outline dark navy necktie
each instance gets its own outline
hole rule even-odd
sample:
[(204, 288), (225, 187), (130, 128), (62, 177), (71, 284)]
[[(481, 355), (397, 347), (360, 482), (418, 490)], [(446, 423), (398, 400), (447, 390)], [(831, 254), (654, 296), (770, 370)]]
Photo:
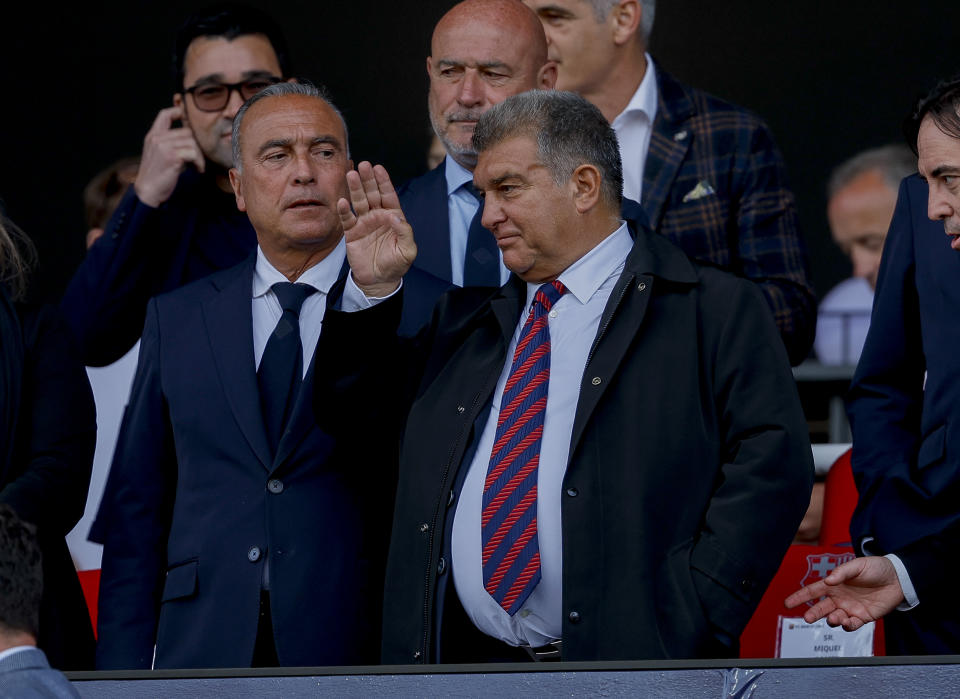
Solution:
[(464, 286), (500, 287), (500, 276), (499, 251), (493, 234), (482, 226), (481, 220), (483, 212), (483, 200), (472, 183), (464, 183), (463, 188), (474, 196), (479, 202), (479, 207), (469, 226), (464, 268)]
[(548, 312), (567, 289), (557, 280), (541, 286), (536, 292), (532, 306), (519, 338), (501, 400), (497, 427), (483, 492), (481, 522), (482, 564), (484, 586), (488, 593), (513, 617), (541, 579), (537, 523), (538, 469), (550, 371), (550, 342)]
[(299, 322), (299, 313), (306, 298), (317, 290), (310, 285), (279, 282), (271, 286), (283, 310), (282, 314), (266, 345), (257, 374), (264, 425), (272, 454), (276, 451), (300, 387), (303, 373), (302, 347)]

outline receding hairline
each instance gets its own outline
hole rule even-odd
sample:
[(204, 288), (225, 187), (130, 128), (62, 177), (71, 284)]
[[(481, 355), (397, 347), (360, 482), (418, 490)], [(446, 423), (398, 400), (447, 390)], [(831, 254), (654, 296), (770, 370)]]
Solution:
[[(339, 128), (340, 134), (322, 134), (319, 140), (335, 140), (339, 147), (343, 149), (345, 154), (349, 157), (346, 126), (341, 116), (325, 97), (303, 94), (285, 94), (283, 95), (273, 95), (262, 98), (249, 106), (241, 123), (238, 135), (242, 136), (245, 129), (248, 129), (251, 117), (256, 119), (258, 115), (257, 111), (263, 104), (278, 100), (290, 100), (297, 99), (301, 101), (320, 104), (329, 116), (331, 116)], [(240, 138), (240, 153), (242, 157), (245, 139)], [(259, 153), (260, 146), (253, 146)]]
[[(435, 47), (440, 32), (448, 31), (458, 23), (473, 21), (495, 26), (501, 33), (511, 32), (527, 47), (524, 55), (536, 64), (537, 70), (548, 61), (548, 51), (546, 37), (541, 23), (535, 12), (519, 0), (465, 0), (449, 10), (436, 24), (431, 36), (431, 55), (436, 54)], [(523, 40), (532, 40), (531, 44)]]

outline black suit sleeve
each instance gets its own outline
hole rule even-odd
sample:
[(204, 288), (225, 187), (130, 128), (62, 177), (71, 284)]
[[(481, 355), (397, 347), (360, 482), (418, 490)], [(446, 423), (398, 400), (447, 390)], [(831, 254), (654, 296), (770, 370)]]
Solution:
[(93, 398), (84, 368), (75, 354), (68, 333), (55, 309), (20, 309), (20, 319), (24, 341), (23, 377), (13, 459), (0, 490), (0, 501), (8, 504), (24, 519), (51, 533), (67, 534), (84, 513), (96, 439), (96, 422)]
[(87, 366), (105, 366), (119, 359), (135, 344), (142, 331), (148, 300), (161, 291), (177, 252), (183, 227), (179, 209), (169, 202), (156, 208), (141, 203), (131, 185), (107, 224), (105, 232), (92, 247), (71, 280), (61, 302), (63, 314), (79, 344), (83, 361)]

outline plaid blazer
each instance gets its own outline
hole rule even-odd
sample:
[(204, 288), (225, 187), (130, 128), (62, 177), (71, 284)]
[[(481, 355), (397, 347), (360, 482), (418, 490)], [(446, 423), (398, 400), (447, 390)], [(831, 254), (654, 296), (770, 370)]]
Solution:
[(806, 247), (799, 231), (795, 200), (787, 184), (783, 159), (767, 126), (755, 115), (742, 108), (681, 84), (656, 64), (659, 99), (643, 176), (642, 202), (653, 229), (673, 240), (693, 259), (722, 267), (759, 284), (769, 304), (793, 364), (801, 362), (810, 351), (815, 332), (816, 299), (808, 278)]

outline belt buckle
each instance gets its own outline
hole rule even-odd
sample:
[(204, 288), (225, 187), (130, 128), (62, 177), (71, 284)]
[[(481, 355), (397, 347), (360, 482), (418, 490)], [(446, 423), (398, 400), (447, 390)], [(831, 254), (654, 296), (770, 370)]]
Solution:
[(540, 662), (561, 661), (562, 640), (556, 640), (542, 646), (534, 647), (527, 645), (520, 646), (526, 651), (533, 661)]

